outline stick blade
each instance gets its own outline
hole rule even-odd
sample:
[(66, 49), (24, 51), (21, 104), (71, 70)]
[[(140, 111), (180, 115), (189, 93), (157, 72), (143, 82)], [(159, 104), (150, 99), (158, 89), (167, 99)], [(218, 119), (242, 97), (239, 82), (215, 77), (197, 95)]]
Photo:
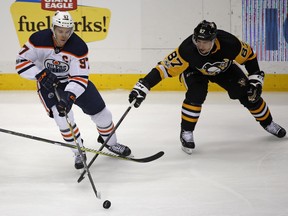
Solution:
[(101, 192), (99, 191), (96, 192), (96, 197), (99, 199), (101, 199)]
[(85, 178), (84, 175), (82, 176), (80, 176), (77, 181), (79, 183)]
[(148, 157), (142, 158), (137, 158), (139, 159), (135, 158), (130, 158), (129, 160), (135, 161), (136, 162), (145, 163), (153, 161), (158, 159), (164, 155), (164, 153), (165, 152), (161, 151), (157, 153)]

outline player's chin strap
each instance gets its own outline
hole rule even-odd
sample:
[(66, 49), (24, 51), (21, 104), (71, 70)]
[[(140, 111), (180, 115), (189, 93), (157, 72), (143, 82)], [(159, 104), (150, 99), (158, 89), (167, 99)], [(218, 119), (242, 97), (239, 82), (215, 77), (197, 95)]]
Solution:
[[(65, 112), (65, 116), (67, 123), (69, 127), (69, 129), (73, 137), (75, 143), (77, 147), (79, 153), (81, 157), (82, 161), (83, 162), (85, 171), (86, 171), (90, 181), (92, 187), (95, 194), (97, 198), (101, 199), (101, 195), (100, 192), (98, 192), (96, 188), (90, 172), (85, 160), (83, 153), (80, 146), (78, 142), (75, 134), (70, 120), (68, 116), (66, 110)], [(57, 85), (54, 85), (55, 94), (59, 103), (60, 99), (61, 100), (60, 96), (57, 89)]]

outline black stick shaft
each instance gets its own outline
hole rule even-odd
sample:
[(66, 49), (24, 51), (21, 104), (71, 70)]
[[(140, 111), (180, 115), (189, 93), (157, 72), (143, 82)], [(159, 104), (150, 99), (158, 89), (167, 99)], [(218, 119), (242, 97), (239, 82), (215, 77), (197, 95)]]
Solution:
[(66, 147), (71, 148), (77, 148), (76, 146), (71, 144), (59, 142), (53, 140), (47, 139), (32, 135), (30, 135), (18, 132), (5, 129), (1, 128), (0, 127), (0, 132), (1, 132), (13, 135), (22, 137), (30, 139), (44, 142), (52, 144)]
[[(153, 161), (163, 156), (165, 152), (161, 151), (151, 156), (146, 157), (142, 158), (135, 158), (123, 157), (113, 154), (96, 150), (94, 149), (83, 147), (81, 147), (81, 150), (84, 151), (109, 157), (122, 160), (131, 161), (142, 163), (145, 163)], [(60, 146), (77, 149), (77, 146), (70, 144), (56, 141), (43, 138), (31, 135), (25, 134), (18, 132), (13, 131), (1, 128), (0, 127), (0, 132), (6, 133), (8, 134), (26, 138), (51, 144), (55, 145)]]

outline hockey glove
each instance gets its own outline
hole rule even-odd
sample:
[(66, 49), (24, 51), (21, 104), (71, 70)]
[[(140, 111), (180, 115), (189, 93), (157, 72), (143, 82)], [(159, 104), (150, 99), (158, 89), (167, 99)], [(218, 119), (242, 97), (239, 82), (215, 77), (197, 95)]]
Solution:
[(248, 80), (249, 78), (249, 85), (247, 93), (248, 97), (248, 100), (253, 103), (255, 103), (260, 99), (262, 92), (262, 88), (264, 80), (264, 73), (263, 71), (259, 71), (253, 74), (249, 75)]
[(43, 86), (45, 89), (50, 90), (53, 88), (53, 87), (58, 85), (59, 81), (57, 78), (58, 77), (47, 69), (45, 69), (47, 68), (43, 69), (40, 73), (36, 75), (36, 78), (42, 87)]
[(63, 95), (60, 100), (56, 106), (57, 109), (59, 113), (59, 116), (63, 117), (67, 114), (68, 114), (72, 107), (72, 106), (76, 99), (76, 96), (72, 93), (68, 91), (64, 91)]
[(141, 78), (135, 85), (131, 92), (130, 92), (129, 96), (129, 100), (130, 104), (135, 98), (136, 100), (135, 104), (134, 102), (134, 107), (137, 108), (138, 108), (145, 98), (147, 93), (149, 92), (150, 88), (148, 84), (149, 83), (146, 83), (144, 79)]

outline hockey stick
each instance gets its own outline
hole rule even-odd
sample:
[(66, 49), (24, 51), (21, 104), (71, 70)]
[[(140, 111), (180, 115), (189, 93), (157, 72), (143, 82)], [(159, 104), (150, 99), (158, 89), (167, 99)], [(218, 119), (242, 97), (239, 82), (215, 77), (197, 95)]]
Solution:
[[(92, 177), (89, 169), (86, 163), (86, 161), (84, 157), (84, 155), (78, 142), (75, 134), (70, 120), (66, 111), (65, 112), (65, 118), (67, 123), (69, 127), (69, 129), (73, 137), (75, 143), (77, 147), (79, 153), (81, 157), (82, 161), (84, 165), (84, 169), (86, 170), (90, 183), (93, 189), (94, 193), (98, 199), (101, 199), (101, 194), (96, 188)], [(60, 96), (57, 90), (57, 88), (55, 85), (55, 94), (57, 98), (58, 101), (60, 101)]]
[[(162, 151), (150, 156), (142, 158), (136, 158), (122, 157), (115, 154), (109, 153), (104, 152), (89, 148), (83, 147), (81, 147), (81, 150), (84, 151), (96, 154), (100, 154), (101, 155), (106, 156), (117, 159), (136, 162), (143, 163), (145, 163), (153, 161), (163, 156), (164, 154), (164, 152)], [(77, 149), (77, 146), (70, 144), (56, 141), (43, 138), (31, 135), (25, 134), (18, 132), (0, 128), (0, 132), (6, 133), (8, 134), (26, 138), (38, 141), (40, 141), (60, 146)]]
[[(130, 104), (129, 106), (124, 113), (120, 119), (116, 124), (111, 132), (107, 138), (103, 143), (99, 149), (98, 150), (98, 151), (102, 151), (105, 146), (113, 135), (117, 129), (129, 112), (133, 106), (136, 101), (136, 99), (134, 99)], [(95, 155), (91, 160), (88, 165), (88, 168), (92, 167), (91, 166), (97, 158), (99, 154), (95, 154)], [(80, 176), (77, 181), (79, 183), (85, 178), (84, 176), (86, 172), (85, 169)]]

